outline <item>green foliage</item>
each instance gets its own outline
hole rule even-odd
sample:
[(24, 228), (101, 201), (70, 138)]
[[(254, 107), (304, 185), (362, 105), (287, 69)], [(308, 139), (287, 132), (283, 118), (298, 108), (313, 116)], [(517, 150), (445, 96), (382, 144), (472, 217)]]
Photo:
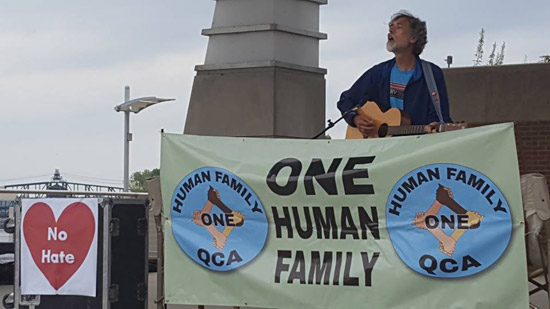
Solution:
[(493, 66), (495, 62), (495, 53), (497, 44), (498, 43), (494, 42), (491, 53), (488, 58), (489, 58), (488, 61), (487, 65), (489, 66)]
[(550, 55), (545, 55), (538, 57), (542, 59), (541, 60), (540, 62), (543, 63), (550, 63)]
[(501, 50), (497, 55), (495, 61), (495, 66), (502, 65), (504, 60), (505, 42), (503, 42), (503, 44), (501, 46)]
[(473, 61), (474, 63), (474, 66), (477, 66), (481, 64), (482, 63), (483, 55), (483, 48), (484, 42), (485, 30), (482, 28), (480, 32), (480, 38), (479, 38), (477, 47), (475, 55), (474, 54), (475, 58)]
[[(501, 45), (501, 49), (499, 53), (495, 54), (497, 45), (496, 41), (492, 46), (492, 50), (488, 57), (487, 66), (493, 66), (502, 65), (504, 61), (505, 42)], [(475, 59), (473, 60), (474, 66), (478, 66), (482, 64), (483, 60), (485, 37), (485, 31), (483, 27), (479, 33), (480, 35), (476, 49), (475, 56), (474, 54)]]
[(156, 168), (152, 170), (145, 169), (144, 171), (140, 172), (135, 172), (131, 175), (130, 180), (129, 186), (130, 191), (135, 192), (146, 192), (145, 181), (156, 176), (160, 176), (160, 169)]

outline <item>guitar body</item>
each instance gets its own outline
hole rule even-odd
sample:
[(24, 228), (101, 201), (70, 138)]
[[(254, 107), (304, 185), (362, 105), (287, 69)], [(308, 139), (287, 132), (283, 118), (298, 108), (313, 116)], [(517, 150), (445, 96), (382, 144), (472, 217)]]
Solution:
[[(391, 108), (383, 113), (375, 102), (367, 101), (362, 107), (357, 110), (358, 114), (367, 118), (373, 121), (374, 127), (373, 133), (368, 138), (386, 137), (395, 136), (412, 135), (425, 134), (425, 125), (411, 125), (410, 117), (404, 112), (396, 108)], [(468, 128), (466, 123), (444, 123), (435, 128), (437, 132), (443, 132)], [(346, 134), (346, 139), (363, 139), (364, 137), (356, 127), (348, 126)]]
[[(368, 101), (359, 109), (357, 111), (359, 115), (365, 116), (374, 122), (375, 129), (373, 134), (368, 138), (387, 137), (392, 135), (381, 135), (380, 133), (382, 128), (389, 126), (397, 126), (410, 124), (410, 119), (407, 115), (397, 108), (391, 108), (385, 112), (382, 112), (376, 102)], [(363, 139), (364, 137), (356, 127), (348, 126), (346, 133), (346, 139)]]

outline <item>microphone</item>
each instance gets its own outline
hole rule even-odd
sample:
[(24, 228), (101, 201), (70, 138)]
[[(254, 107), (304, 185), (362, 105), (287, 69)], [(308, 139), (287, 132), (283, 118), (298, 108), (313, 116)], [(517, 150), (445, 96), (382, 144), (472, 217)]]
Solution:
[(344, 117), (353, 112), (356, 112), (360, 107), (358, 106), (356, 106), (351, 109), (341, 114), (343, 115), (333, 123), (329, 118), (328, 122), (328, 126), (325, 129), (315, 136), (310, 139), (316, 139), (322, 135), (327, 131), (333, 127), (334, 127), (334, 125), (343, 119), (344, 119)]
[(356, 106), (351, 109), (347, 111), (342, 114), (342, 117), (344, 117), (353, 112), (357, 112), (355, 111), (359, 110), (360, 107), (358, 106)]

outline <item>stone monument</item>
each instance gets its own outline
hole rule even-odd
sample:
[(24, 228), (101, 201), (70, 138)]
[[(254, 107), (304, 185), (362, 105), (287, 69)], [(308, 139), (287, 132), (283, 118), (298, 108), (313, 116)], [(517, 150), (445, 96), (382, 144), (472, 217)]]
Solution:
[(298, 138), (310, 138), (322, 130), (325, 124), (325, 69), (319, 67), (319, 41), (327, 38), (326, 34), (319, 32), (319, 17), (320, 5), (326, 4), (328, 0), (217, 0), (211, 29), (201, 31), (209, 40), (204, 65), (197, 65), (184, 132), (197, 135), (265, 137)]

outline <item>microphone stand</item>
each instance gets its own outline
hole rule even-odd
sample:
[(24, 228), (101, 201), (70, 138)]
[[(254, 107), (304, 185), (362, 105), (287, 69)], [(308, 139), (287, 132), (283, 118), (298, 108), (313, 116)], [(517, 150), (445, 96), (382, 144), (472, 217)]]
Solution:
[(350, 113), (358, 110), (358, 107), (355, 107), (343, 113), (341, 117), (339, 118), (334, 122), (333, 122), (329, 119), (328, 121), (327, 119), (328, 125), (328, 126), (318, 134), (311, 138), (312, 139), (316, 139), (322, 135), (337, 124), (339, 122), (346, 116)]

